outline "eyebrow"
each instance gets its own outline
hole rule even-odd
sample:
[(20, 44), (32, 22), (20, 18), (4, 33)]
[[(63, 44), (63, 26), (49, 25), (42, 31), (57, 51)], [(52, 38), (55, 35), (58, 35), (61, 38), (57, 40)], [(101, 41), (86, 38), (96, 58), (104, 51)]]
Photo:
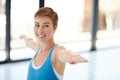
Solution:
[(42, 23), (45, 24), (51, 24), (48, 22), (44, 22), (46, 23)]
[(35, 22), (35, 24), (40, 24), (37, 22)]
[[(49, 22), (45, 22), (42, 24), (51, 24)], [(35, 24), (39, 24), (39, 22), (35, 22)]]

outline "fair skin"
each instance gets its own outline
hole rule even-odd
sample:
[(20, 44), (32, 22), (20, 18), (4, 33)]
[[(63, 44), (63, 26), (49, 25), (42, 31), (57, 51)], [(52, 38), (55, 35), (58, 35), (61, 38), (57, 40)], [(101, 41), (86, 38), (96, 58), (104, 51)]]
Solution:
[[(55, 43), (53, 37), (56, 30), (57, 26), (53, 26), (52, 21), (50, 18), (46, 17), (36, 17), (35, 19), (35, 23), (34, 30), (35, 36), (37, 40), (37, 41), (36, 43), (33, 39), (26, 37), (28, 36), (22, 35), (20, 37), (22, 40), (23, 38), (27, 46), (33, 49), (34, 50), (36, 50), (38, 47), (39, 45), (41, 48), (37, 55), (35, 56), (34, 60), (34, 64), (37, 66), (39, 66), (43, 64), (46, 58), (49, 53), (50, 49), (52, 48)], [(62, 46), (57, 46), (54, 50), (52, 54), (52, 60), (53, 66), (58, 73), (62, 75), (63, 75), (65, 67), (65, 63), (75, 64), (77, 63), (86, 62), (88, 61), (79, 55), (77, 55), (73, 52), (69, 50), (67, 50)]]

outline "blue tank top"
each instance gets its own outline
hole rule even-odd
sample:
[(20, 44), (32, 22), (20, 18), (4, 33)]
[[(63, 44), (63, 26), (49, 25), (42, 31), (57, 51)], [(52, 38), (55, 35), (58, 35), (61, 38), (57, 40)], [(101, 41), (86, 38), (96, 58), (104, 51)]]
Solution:
[[(58, 79), (55, 74), (53, 69), (52, 62), (52, 57), (51, 59), (52, 53), (53, 51), (56, 46), (55, 44), (51, 49), (48, 55), (48, 56), (45, 61), (39, 69), (35, 69), (32, 67), (32, 63), (34, 59), (35, 58), (32, 59), (29, 65), (28, 70), (27, 80), (58, 80)], [(35, 52), (38, 53), (39, 49)]]

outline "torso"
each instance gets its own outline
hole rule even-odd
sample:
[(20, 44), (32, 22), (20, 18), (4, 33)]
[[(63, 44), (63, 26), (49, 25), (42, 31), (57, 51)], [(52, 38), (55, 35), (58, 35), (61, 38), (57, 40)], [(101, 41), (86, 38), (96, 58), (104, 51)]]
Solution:
[[(42, 49), (40, 48), (37, 49), (35, 57), (33, 57), (29, 65), (27, 77), (27, 80), (42, 80), (40, 79), (45, 80), (60, 80), (58, 79), (62, 80), (55, 74), (54, 69), (52, 62), (52, 58), (51, 60), (52, 56), (52, 54), (54, 49), (56, 46), (55, 44), (50, 50), (50, 52), (49, 52), (47, 57), (41, 59), (42, 60), (43, 59), (43, 61), (41, 61), (40, 60), (41, 64), (38, 63), (40, 58), (38, 57), (37, 57), (39, 53), (39, 51)], [(34, 61), (35, 59), (37, 64), (34, 64)]]
[(34, 62), (35, 66), (41, 66), (43, 64), (47, 57), (49, 53), (48, 51), (47, 51), (43, 53), (41, 53), (40, 50), (36, 56), (35, 55)]
[[(65, 64), (61, 63), (58, 61), (57, 62), (56, 55), (58, 50), (65, 49), (61, 46), (57, 46), (54, 50), (52, 54), (52, 60), (53, 66), (57, 73), (60, 73), (58, 74), (63, 75), (65, 66)], [(51, 50), (47, 51), (43, 53), (42, 54), (39, 50), (38, 53), (34, 58), (34, 65), (37, 66), (42, 66), (40, 65), (44, 64), (45, 61), (49, 54), (49, 51)]]

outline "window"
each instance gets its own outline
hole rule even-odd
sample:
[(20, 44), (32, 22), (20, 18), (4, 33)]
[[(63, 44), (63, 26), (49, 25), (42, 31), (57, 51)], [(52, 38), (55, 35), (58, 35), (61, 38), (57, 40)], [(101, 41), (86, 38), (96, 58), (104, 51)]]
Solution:
[(19, 36), (22, 34), (28, 35), (28, 36), (33, 38), (33, 29), (32, 31), (33, 27), (34, 17), (34, 13), (38, 10), (39, 6), (39, 0), (11, 0), (11, 49), (10, 56), (11, 60), (17, 60), (22, 59), (31, 58), (31, 55), (32, 57), (34, 53), (32, 53), (34, 52), (30, 50), (32, 49), (26, 48), (24, 41), (19, 39)]
[[(120, 42), (119, 44), (120, 38), (120, 21), (119, 23), (120, 19), (120, 9), (119, 4), (120, 6), (120, 1), (118, 0), (100, 0), (99, 3), (99, 12), (100, 10), (99, 17), (99, 24), (101, 24), (98, 29), (97, 38), (98, 39), (97, 43), (97, 47), (100, 48), (107, 47), (120, 46)], [(102, 43), (104, 44), (101, 44)]]
[(0, 0), (0, 61), (4, 61), (6, 58), (6, 54), (4, 50), (5, 50), (5, 39), (6, 35), (5, 32), (6, 28), (5, 27), (6, 22), (5, 19), (6, 21), (5, 10), (5, 0)]
[[(87, 1), (85, 0), (73, 0), (75, 1), (69, 0), (70, 1), (62, 0), (51, 0), (53, 1), (49, 0), (45, 0), (45, 6), (47, 6), (51, 7), (58, 13), (59, 19), (58, 24), (58, 28), (55, 34), (55, 38), (56, 42), (65, 43), (76, 44), (73, 46), (76, 46), (76, 49), (80, 50), (78, 51), (83, 50), (90, 49), (90, 23), (89, 25), (91, 17), (88, 15), (92, 15), (91, 14), (92, 5), (89, 6), (89, 9), (86, 5), (88, 1), (89, 2), (89, 0)], [(86, 13), (90, 12), (89, 13), (89, 14)], [(86, 17), (89, 16), (89, 18)], [(86, 22), (87, 20), (88, 24)], [(88, 25), (85, 25), (86, 24)], [(88, 46), (85, 46), (86, 45)]]

